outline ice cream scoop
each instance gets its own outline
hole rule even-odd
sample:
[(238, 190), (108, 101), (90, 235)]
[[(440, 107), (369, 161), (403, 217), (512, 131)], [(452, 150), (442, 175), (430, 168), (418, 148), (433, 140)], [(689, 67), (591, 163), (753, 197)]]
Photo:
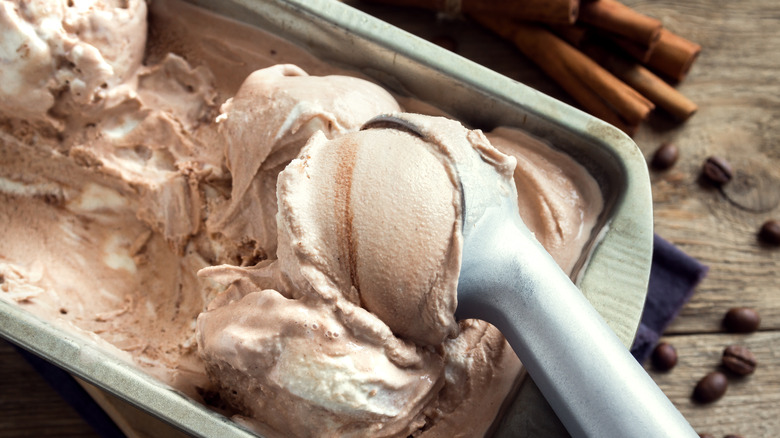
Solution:
[[(463, 245), (462, 260), (457, 289), (457, 319), (477, 318), (492, 323), (503, 333), (531, 376), (566, 428), (573, 436), (594, 437), (694, 437), (698, 435), (632, 356), (603, 319), (527, 228), (519, 216), (515, 193), (505, 190), (504, 177), (484, 154), (467, 153), (473, 144), (465, 137), (449, 136), (447, 141), (464, 143), (446, 145), (455, 168), (461, 196)], [(416, 116), (399, 114), (377, 117), (364, 124), (363, 129), (390, 128), (408, 132), (427, 142), (442, 135)]]

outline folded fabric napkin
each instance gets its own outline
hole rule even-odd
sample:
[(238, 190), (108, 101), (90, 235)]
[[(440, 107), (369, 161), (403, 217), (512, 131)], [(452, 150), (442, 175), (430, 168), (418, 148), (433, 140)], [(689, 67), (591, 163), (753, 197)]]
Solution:
[[(691, 297), (696, 287), (708, 272), (708, 267), (686, 254), (669, 242), (656, 235), (654, 239), (654, 249), (647, 296), (641, 320), (631, 351), (635, 358), (641, 363), (645, 361), (668, 325), (675, 318), (682, 307)], [(125, 436), (100, 407), (68, 373), (49, 363), (19, 348), (20, 352), (63, 398), (104, 438), (115, 438)]]
[(684, 304), (688, 302), (697, 286), (707, 273), (709, 268), (659, 236), (654, 235), (654, 248), (647, 295), (639, 327), (630, 351), (641, 364), (648, 358), (660, 337), (671, 322), (677, 315)]

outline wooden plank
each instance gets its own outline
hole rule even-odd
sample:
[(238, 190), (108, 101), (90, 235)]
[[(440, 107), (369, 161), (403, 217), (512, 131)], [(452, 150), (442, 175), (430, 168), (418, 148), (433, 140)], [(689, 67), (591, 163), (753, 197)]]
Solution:
[(6, 341), (0, 338), (0, 437), (77, 437), (90, 438), (99, 436), (76, 412), (69, 404), (65, 402), (16, 350)]
[[(662, 389), (699, 433), (709, 433), (717, 437), (733, 434), (754, 438), (776, 438), (780, 429), (780, 353), (780, 332), (772, 331), (743, 335), (708, 334), (667, 336), (661, 339), (675, 346), (680, 357), (676, 367), (667, 372), (658, 372), (647, 366), (648, 371)], [(725, 395), (719, 400), (710, 404), (699, 404), (690, 399), (693, 389), (700, 378), (711, 371), (722, 370), (721, 359), (724, 348), (732, 344), (746, 345), (756, 356), (758, 365), (754, 374), (742, 377), (728, 373), (729, 385)]]
[[(651, 173), (656, 231), (710, 267), (710, 272), (689, 304), (670, 328), (669, 333), (714, 332), (720, 330), (723, 315), (731, 307), (748, 306), (757, 308), (761, 312), (763, 329), (780, 330), (780, 302), (777, 298), (780, 267), (780, 250), (759, 245), (755, 234), (766, 219), (780, 217), (777, 203), (780, 192), (780, 146), (777, 142), (780, 123), (780, 85), (774, 73), (780, 69), (780, 54), (767, 48), (780, 46), (780, 3), (768, 0), (731, 3), (723, 1), (688, 0), (684, 2), (661, 1), (647, 2), (625, 2), (641, 12), (661, 18), (667, 28), (701, 44), (704, 48), (688, 77), (678, 88), (699, 105), (700, 111), (684, 125), (676, 126), (658, 118), (637, 133), (635, 140), (648, 159), (661, 143), (672, 140), (681, 150), (681, 159), (672, 171)], [(733, 186), (719, 189), (700, 183), (699, 176), (703, 161), (713, 154), (731, 161), (738, 179)]]

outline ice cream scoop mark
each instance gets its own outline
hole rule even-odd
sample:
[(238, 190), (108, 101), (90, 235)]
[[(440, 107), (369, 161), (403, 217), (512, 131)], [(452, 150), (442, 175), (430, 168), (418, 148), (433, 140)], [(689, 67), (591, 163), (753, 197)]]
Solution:
[(419, 127), (408, 121), (391, 115), (381, 115), (376, 117), (375, 117), (363, 124), (360, 130), (375, 129), (392, 129), (404, 131), (422, 139), (426, 136), (422, 132)]
[(344, 260), (341, 260), (342, 268), (348, 272), (352, 286), (359, 292), (359, 280), (357, 272), (357, 262), (356, 258), (357, 250), (357, 243), (354, 238), (353, 233), (353, 214), (351, 202), (353, 176), (356, 159), (357, 144), (352, 141), (344, 141), (341, 145), (339, 154), (341, 158), (336, 174), (336, 201), (335, 205), (340, 211), (343, 220), (341, 226), (341, 233), (342, 239), (339, 239), (342, 247), (340, 253), (344, 255)]

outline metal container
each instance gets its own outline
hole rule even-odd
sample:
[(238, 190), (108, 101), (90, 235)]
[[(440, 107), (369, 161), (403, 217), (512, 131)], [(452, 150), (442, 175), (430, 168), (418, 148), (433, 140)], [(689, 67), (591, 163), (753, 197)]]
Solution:
[[(577, 284), (628, 347), (633, 339), (641, 314), (647, 289), (652, 253), (652, 205), (649, 180), (644, 157), (630, 138), (617, 129), (565, 104), (339, 2), (328, 0), (191, 0), (196, 4), (217, 13), (273, 33), (301, 46), (323, 60), (352, 68), (372, 78), (395, 93), (411, 96), (434, 105), (472, 127), (488, 130), (500, 125), (517, 127), (545, 140), (583, 164), (599, 182), (605, 201), (605, 208), (586, 254), (582, 258)], [(248, 437), (254, 434), (167, 386), (125, 361), (105, 352), (97, 343), (62, 330), (11, 303), (0, 300), (0, 335), (104, 390), (192, 435), (207, 437)], [(531, 405), (546, 405), (532, 382), (526, 379), (495, 425), (495, 434), (501, 436), (535, 435), (561, 429), (551, 410), (530, 420), (523, 407)]]

